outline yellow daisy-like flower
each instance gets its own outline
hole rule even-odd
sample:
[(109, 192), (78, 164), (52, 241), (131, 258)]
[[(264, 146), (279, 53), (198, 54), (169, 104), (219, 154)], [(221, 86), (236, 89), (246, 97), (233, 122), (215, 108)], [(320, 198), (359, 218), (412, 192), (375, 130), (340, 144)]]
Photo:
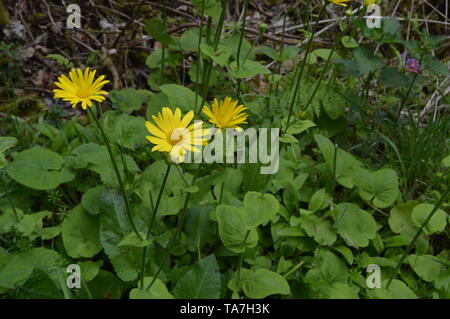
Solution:
[(87, 106), (92, 107), (92, 101), (103, 102), (105, 99), (104, 95), (108, 95), (107, 91), (101, 91), (102, 87), (111, 81), (106, 80), (103, 74), (94, 81), (96, 70), (92, 71), (90, 71), (88, 66), (83, 73), (80, 69), (72, 69), (69, 74), (70, 79), (65, 75), (60, 76), (58, 79), (59, 82), (55, 82), (55, 85), (61, 88), (53, 90), (55, 99), (60, 98), (71, 103), (74, 109), (78, 103), (81, 103), (82, 108), (86, 111)]
[(152, 117), (156, 125), (146, 120), (146, 127), (148, 132), (154, 136), (146, 136), (148, 141), (155, 145), (152, 149), (152, 151), (168, 152), (174, 162), (180, 163), (185, 161), (185, 156), (189, 150), (196, 153), (200, 152), (201, 145), (206, 145), (208, 142), (204, 135), (209, 134), (209, 130), (203, 128), (203, 122), (200, 121), (190, 124), (194, 116), (194, 112), (190, 111), (183, 117), (180, 109), (178, 108), (173, 112), (169, 107), (164, 107), (157, 115)]
[(203, 106), (203, 111), (209, 118), (209, 122), (215, 125), (222, 130), (229, 128), (234, 129), (238, 131), (243, 131), (238, 125), (243, 124), (247, 124), (246, 120), (247, 120), (248, 115), (243, 111), (247, 108), (242, 105), (238, 105), (238, 101), (232, 101), (231, 97), (227, 97), (219, 103), (215, 98), (211, 109), (207, 106)]
[(353, 1), (351, 0), (327, 0), (335, 4), (337, 4), (343, 6), (348, 6), (344, 3), (346, 2)]

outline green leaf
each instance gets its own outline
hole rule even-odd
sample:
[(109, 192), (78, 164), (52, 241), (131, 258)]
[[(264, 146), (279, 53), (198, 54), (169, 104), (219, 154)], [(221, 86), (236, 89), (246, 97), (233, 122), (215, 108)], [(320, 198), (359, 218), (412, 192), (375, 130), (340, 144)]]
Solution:
[(336, 62), (343, 65), (345, 71), (354, 77), (361, 77), (369, 72), (374, 71), (381, 67), (384, 63), (382, 59), (376, 56), (366, 48), (358, 47), (353, 52), (353, 60), (335, 59)]
[(192, 0), (192, 4), (199, 10), (202, 10), (203, 6), (203, 1), (204, 1), (204, 9), (205, 14), (209, 16), (214, 18), (218, 18), (220, 15), (222, 8), (220, 1), (216, 0), (196, 0)]
[(413, 255), (408, 255), (408, 261), (411, 266), (417, 274), (424, 280), (428, 282), (432, 282), (436, 280), (439, 276), (441, 271), (444, 267), (436, 256), (430, 255), (419, 255), (421, 256)]
[(50, 151), (39, 146), (35, 146), (16, 155), (14, 161), (8, 165), (7, 170), (9, 176), (19, 183), (30, 188), (40, 190), (48, 190), (53, 189), (59, 186), (61, 182), (61, 169), (64, 161), (62, 157), (57, 153)]
[(413, 291), (404, 283), (401, 280), (393, 279), (389, 288), (386, 288), (387, 281), (382, 281), (381, 288), (370, 290), (369, 294), (373, 296), (373, 298), (382, 299), (416, 299), (417, 297)]
[[(424, 234), (430, 235), (435, 233), (444, 231), (447, 221), (447, 216), (445, 212), (441, 209), (437, 209), (432, 218), (428, 222), (424, 228)], [(422, 203), (414, 207), (412, 213), (411, 218), (415, 226), (421, 227), (430, 214), (434, 210), (434, 205), (426, 203)]]
[(88, 282), (94, 279), (99, 273), (100, 269), (103, 264), (103, 260), (98, 260), (100, 261), (91, 261), (79, 262), (77, 263), (80, 268), (80, 272), (83, 280), (87, 282)]
[(148, 142), (145, 137), (145, 136), (149, 134), (145, 128), (145, 119), (141, 117), (130, 116), (126, 114), (120, 114), (113, 112), (105, 112), (102, 117), (105, 131), (109, 132), (108, 135), (111, 141), (121, 146), (132, 150), (136, 150), (136, 146), (144, 144), (148, 146)]
[[(152, 287), (148, 290), (141, 289), (135, 288), (130, 291), (130, 299), (173, 299), (173, 296), (170, 294), (165, 285), (160, 279), (156, 279)], [(144, 287), (147, 287), (152, 281), (154, 277), (144, 277)]]
[(412, 239), (419, 228), (412, 223), (411, 215), (413, 208), (420, 202), (416, 201), (409, 201), (406, 203), (397, 205), (391, 209), (389, 216), (388, 222), (391, 229), (394, 233), (406, 235), (408, 238)]
[(349, 48), (355, 48), (359, 46), (359, 45), (355, 39), (349, 36), (346, 35), (342, 37), (341, 41), (344, 46), (344, 47)]
[(173, 291), (176, 298), (181, 299), (217, 299), (220, 297), (221, 283), (221, 277), (218, 264), (214, 255), (211, 255), (202, 259), (190, 270), (182, 277), (178, 281)]
[(395, 201), (399, 193), (398, 182), (398, 177), (395, 171), (391, 169), (381, 169), (375, 172), (371, 173), (364, 170), (359, 170), (354, 176), (356, 180), (356, 184), (358, 187), (360, 197), (368, 202), (372, 202), (377, 208), (385, 208), (391, 206)]
[(237, 63), (238, 62), (234, 61), (230, 64), (230, 73), (234, 78), (239, 79), (251, 78), (259, 74), (270, 74), (271, 72), (267, 67), (256, 61), (246, 60), (238, 69)]
[(284, 277), (277, 273), (264, 269), (258, 269), (254, 271), (246, 269), (241, 269), (241, 284), (244, 292), (247, 297), (257, 299), (261, 299), (273, 295), (277, 294), (281, 294), (285, 295), (290, 294), (290, 288), (288, 283)]
[(9, 149), (13, 147), (17, 144), (18, 140), (14, 137), (12, 137), (0, 136), (0, 153), (2, 153)]
[(316, 267), (308, 271), (305, 278), (305, 282), (317, 288), (322, 289), (320, 288), (325, 282), (326, 286), (331, 285), (335, 283), (346, 283), (349, 277), (348, 270), (343, 261), (331, 252), (327, 250), (320, 249), (315, 252), (314, 265), (315, 263)]
[[(353, 178), (354, 172), (362, 168), (362, 163), (356, 159), (348, 153), (338, 148), (336, 159), (336, 175), (338, 183), (347, 188), (351, 188), (354, 186), (354, 182)], [(319, 134), (315, 134), (314, 138), (330, 169), (332, 172), (334, 165), (335, 145), (327, 138)]]
[(41, 235), (43, 226), (43, 219), (52, 215), (52, 213), (47, 211), (30, 214), (25, 214), (20, 221), (15, 227), (22, 235), (27, 237), (31, 240), (35, 239)]
[(100, 197), (102, 193), (105, 189), (106, 188), (104, 185), (100, 185), (90, 189), (85, 192), (82, 196), (81, 203), (83, 207), (88, 213), (92, 215), (96, 215), (99, 214), (100, 202)]
[(62, 238), (65, 249), (68, 255), (74, 258), (89, 258), (94, 256), (101, 251), (101, 247), (99, 239), (99, 223), (98, 218), (85, 212), (81, 205), (74, 208), (63, 221), (62, 228)]
[(407, 86), (409, 83), (408, 79), (405, 75), (400, 72), (399, 72), (397, 68), (390, 67), (386, 67), (381, 71), (380, 76), (380, 83), (386, 86), (391, 87), (398, 87)]
[(17, 218), (16, 216), (13, 209), (9, 207), (7, 208), (0, 207), (0, 234), (2, 234), (10, 232), (13, 227), (22, 219), (24, 215), (23, 211), (17, 208), (16, 207)]
[(269, 194), (264, 194), (256, 192), (247, 192), (244, 198), (244, 207), (247, 219), (246, 225), (250, 228), (255, 228), (261, 225), (266, 225), (277, 213), (279, 209), (279, 204), (277, 200), (273, 195)]
[[(195, 109), (196, 105), (195, 104), (195, 98), (196, 94), (188, 88), (179, 85), (173, 84), (167, 84), (160, 87), (161, 91), (167, 96), (169, 101), (172, 108), (179, 107), (185, 112)], [(201, 103), (202, 99), (199, 95), (196, 103)]]
[(150, 91), (144, 90), (137, 90), (133, 88), (128, 88), (120, 90), (113, 90), (109, 92), (109, 96), (111, 100), (113, 107), (117, 108), (123, 112), (128, 114), (134, 111), (140, 110), (143, 104), (149, 102), (151, 95)]
[(213, 206), (203, 206), (197, 205), (188, 209), (186, 213), (185, 232), (187, 236), (188, 248), (192, 251), (201, 251), (206, 242), (212, 238), (215, 233), (215, 226), (213, 221), (209, 217), (209, 213), (213, 210)]
[(145, 28), (146, 33), (153, 37), (156, 40), (161, 42), (162, 44), (167, 45), (171, 44), (173, 41), (169, 34), (166, 31), (166, 27), (163, 22), (159, 19), (158, 18), (155, 18), (151, 19), (146, 23)]
[[(103, 193), (101, 199), (102, 202), (100, 218), (100, 241), (106, 254), (111, 262), (118, 277), (124, 281), (132, 281), (137, 279), (141, 267), (142, 248), (134, 247), (117, 247), (121, 240), (132, 231), (127, 218), (123, 198), (116, 192), (112, 190), (108, 190)], [(152, 260), (150, 253), (150, 249), (147, 249), (147, 260)]]
[(330, 222), (317, 217), (314, 215), (308, 215), (301, 218), (300, 226), (304, 229), (308, 236), (313, 237), (315, 241), (324, 246), (330, 246), (336, 241), (337, 237), (336, 233), (332, 230), (332, 226)]
[(236, 207), (228, 205), (219, 205), (216, 210), (218, 224), (219, 226), (219, 235), (226, 248), (236, 253), (242, 253), (247, 248), (252, 248), (256, 246), (258, 241), (258, 235), (255, 230), (248, 227), (247, 222), (248, 219), (246, 210), (241, 207)]
[(311, 198), (308, 206), (308, 210), (315, 212), (319, 210), (323, 210), (329, 206), (332, 200), (331, 195), (330, 195), (326, 192), (325, 188), (321, 188), (314, 193)]
[(339, 203), (332, 212), (332, 215), (335, 221), (335, 226), (339, 235), (342, 237), (349, 246), (357, 248), (361, 247), (365, 247), (369, 245), (369, 241), (375, 238), (378, 226), (371, 214), (361, 209), (356, 205), (352, 203)]
[(126, 236), (125, 237), (122, 241), (121, 240), (117, 246), (118, 247), (124, 247), (128, 246), (137, 247), (146, 247), (150, 245), (150, 241), (149, 240), (145, 240), (146, 236), (146, 234), (142, 232), (139, 232), (139, 236), (140, 235), (142, 239), (141, 239), (133, 232), (132, 232)]
[(220, 44), (218, 48), (215, 52), (213, 47), (207, 44), (203, 44), (199, 47), (201, 48), (201, 52), (210, 58), (221, 67), (225, 66), (232, 54), (232, 50)]
[(298, 120), (289, 126), (289, 127), (286, 131), (287, 134), (294, 135), (299, 134), (303, 132), (312, 127), (315, 127), (316, 125), (315, 123), (309, 120)]

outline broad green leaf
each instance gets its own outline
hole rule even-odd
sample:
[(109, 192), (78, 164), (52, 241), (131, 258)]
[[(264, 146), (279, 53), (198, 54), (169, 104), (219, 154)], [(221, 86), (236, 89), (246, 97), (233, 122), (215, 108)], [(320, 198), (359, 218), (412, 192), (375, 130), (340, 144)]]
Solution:
[(250, 228), (255, 228), (261, 225), (266, 225), (277, 213), (279, 209), (279, 204), (277, 200), (273, 195), (269, 194), (264, 194), (256, 192), (247, 192), (244, 198), (244, 207), (246, 215), (247, 220), (246, 225)]
[(361, 209), (356, 205), (352, 203), (341, 203), (332, 211), (332, 215), (335, 221), (334, 227), (335, 226), (339, 235), (343, 238), (348, 245), (355, 248), (365, 247), (369, 245), (369, 241), (375, 238), (377, 231), (379, 227), (370, 213)]
[(389, 216), (388, 222), (391, 229), (394, 233), (406, 235), (408, 237), (412, 239), (418, 229), (418, 227), (414, 225), (411, 218), (412, 209), (420, 202), (416, 201), (409, 201), (406, 203), (397, 205), (391, 209)]
[(326, 250), (321, 249), (316, 251), (314, 261), (316, 267), (308, 271), (305, 278), (305, 282), (313, 286), (317, 284), (321, 287), (321, 282), (330, 285), (336, 283), (346, 283), (349, 277), (348, 270), (344, 262), (334, 254)]
[(258, 241), (258, 233), (247, 225), (247, 213), (245, 209), (241, 207), (236, 207), (228, 205), (221, 205), (216, 208), (217, 219), (219, 227), (219, 235), (226, 248), (236, 253), (242, 253), (247, 248), (252, 248), (256, 246)]
[(122, 241), (121, 240), (117, 246), (118, 247), (124, 247), (128, 246), (137, 247), (146, 247), (150, 245), (150, 241), (145, 239), (146, 238), (146, 234), (142, 232), (139, 232), (139, 236), (140, 235), (142, 239), (141, 239), (133, 232), (132, 232), (126, 236), (125, 237)]
[[(337, 181), (343, 186), (347, 188), (351, 188), (354, 186), (354, 182), (353, 178), (354, 172), (362, 168), (362, 163), (356, 159), (350, 154), (338, 148), (336, 159), (336, 173)], [(320, 150), (324, 157), (327, 164), (331, 171), (333, 170), (334, 164), (335, 147), (329, 139), (319, 134), (315, 134), (314, 138), (319, 147)]]
[[(435, 233), (444, 231), (447, 223), (447, 214), (441, 209), (437, 209), (433, 216), (424, 227), (424, 233), (428, 235)], [(426, 203), (422, 203), (414, 207), (412, 213), (411, 217), (413, 222), (416, 227), (421, 227), (430, 214), (434, 210), (434, 205)]]
[(192, 4), (199, 10), (201, 11), (203, 7), (203, 1), (204, 1), (204, 9), (205, 14), (209, 16), (214, 18), (218, 18), (220, 15), (222, 9), (221, 4), (219, 0), (196, 0), (192, 0)]
[(289, 127), (286, 131), (287, 134), (294, 135), (299, 134), (303, 132), (312, 127), (315, 127), (316, 125), (315, 123), (309, 120), (298, 120), (289, 126)]
[(398, 182), (398, 177), (395, 171), (391, 169), (381, 169), (372, 173), (364, 170), (359, 170), (354, 176), (361, 198), (371, 203), (379, 208), (385, 208), (391, 206), (395, 201), (399, 193)]
[(135, 150), (137, 145), (141, 145), (143, 144), (148, 145), (148, 141), (146, 140), (145, 136), (149, 134), (145, 127), (145, 119), (141, 117), (130, 116), (126, 114), (120, 114), (113, 112), (105, 112), (102, 118), (105, 131), (106, 130), (111, 141), (123, 147), (133, 150)]
[(380, 76), (380, 83), (386, 86), (391, 87), (398, 87), (407, 86), (409, 83), (408, 78), (403, 74), (399, 72), (397, 68), (390, 67), (386, 67), (381, 71)]
[[(131, 227), (127, 218), (123, 198), (118, 195), (117, 192), (111, 190), (103, 192), (101, 199), (102, 203), (100, 217), (100, 241), (106, 254), (111, 262), (118, 277), (124, 281), (132, 281), (137, 279), (141, 267), (142, 248), (134, 247), (117, 247), (121, 240), (132, 231)], [(153, 260), (150, 253), (150, 248), (147, 251), (147, 260)]]
[(381, 288), (369, 290), (369, 294), (374, 298), (381, 299), (416, 299), (417, 297), (415, 293), (403, 282), (399, 280), (393, 279), (389, 288), (386, 288), (387, 281), (382, 281)]
[(218, 48), (215, 52), (213, 47), (207, 44), (202, 44), (200, 47), (203, 54), (204, 54), (210, 58), (221, 67), (225, 66), (232, 54), (232, 50), (220, 44)]
[[(132, 289), (130, 293), (130, 299), (173, 299), (173, 296), (170, 294), (165, 285), (160, 279), (156, 279), (152, 287), (148, 290), (137, 288)], [(148, 287), (148, 286), (152, 281), (154, 277), (144, 277), (144, 288)]]
[(176, 298), (181, 299), (216, 299), (220, 297), (221, 283), (221, 277), (218, 264), (214, 255), (211, 255), (202, 259), (190, 270), (182, 277), (178, 281), (174, 288), (173, 292)]
[(347, 284), (341, 283), (333, 283), (326, 292), (326, 298), (329, 299), (359, 299), (358, 293), (358, 289)]
[(117, 108), (123, 112), (128, 114), (134, 111), (140, 110), (143, 104), (149, 102), (151, 95), (150, 91), (144, 90), (137, 90), (133, 88), (128, 88), (121, 90), (113, 90), (109, 92), (109, 96), (111, 100), (113, 107)]
[(49, 190), (55, 188), (61, 184), (61, 171), (63, 164), (63, 159), (59, 154), (43, 148), (39, 146), (35, 146), (16, 155), (14, 161), (8, 165), (7, 170), (9, 176), (19, 183), (30, 188), (40, 190)]
[(1, 208), (0, 206), (0, 234), (2, 234), (10, 232), (13, 227), (22, 219), (24, 215), (23, 211), (17, 208), (16, 209), (17, 217), (13, 209), (9, 207), (7, 208)]
[(332, 200), (331, 196), (326, 192), (325, 188), (322, 188), (318, 190), (312, 196), (308, 206), (308, 210), (315, 212), (319, 210), (323, 210), (329, 206)]
[(101, 247), (98, 234), (99, 234), (99, 224), (98, 217), (89, 214), (85, 212), (81, 205), (79, 205), (72, 210), (64, 220), (62, 226), (62, 236), (64, 247), (68, 255), (74, 258), (89, 258), (94, 256), (101, 251)]
[(152, 18), (146, 23), (145, 28), (146, 33), (153, 37), (156, 40), (161, 42), (162, 44), (167, 45), (171, 44), (173, 41), (169, 34), (166, 31), (166, 27), (163, 22), (163, 21), (157, 18)]
[(0, 136), (0, 153), (2, 153), (16, 145), (18, 141), (17, 140), (15, 137), (12, 137)]
[(441, 270), (443, 270), (445, 266), (441, 263), (437, 257), (432, 255), (419, 255), (421, 256), (413, 255), (408, 255), (408, 261), (411, 266), (418, 275), (424, 280), (428, 282), (434, 281), (439, 277)]
[(332, 229), (332, 225), (328, 220), (324, 220), (314, 215), (309, 215), (301, 218), (301, 226), (309, 236), (314, 238), (315, 241), (324, 246), (330, 246), (336, 241), (337, 237), (336, 233)]
[(102, 193), (105, 189), (106, 188), (104, 185), (100, 185), (90, 189), (85, 192), (82, 196), (81, 203), (83, 207), (88, 213), (92, 215), (96, 215), (99, 214), (100, 202), (100, 197)]
[(77, 263), (80, 268), (80, 270), (81, 276), (84, 281), (88, 282), (94, 279), (98, 274), (102, 265), (103, 265), (103, 260), (98, 260), (100, 261), (91, 261), (79, 262)]
[(264, 269), (258, 269), (254, 271), (246, 269), (241, 269), (241, 285), (246, 296), (250, 298), (261, 299), (273, 295), (281, 294), (284, 295), (290, 294), (290, 288), (288, 283), (284, 277), (277, 273)]
[[(196, 93), (185, 87), (180, 85), (174, 84), (167, 84), (160, 87), (161, 91), (167, 96), (169, 101), (172, 108), (179, 107), (185, 112), (191, 111), (196, 109), (195, 99)], [(201, 103), (202, 98), (198, 96), (197, 103)]]
[(342, 37), (341, 41), (344, 46), (344, 47), (349, 48), (355, 48), (359, 46), (359, 45), (355, 39), (349, 36), (346, 35)]
[[(123, 282), (110, 272), (106, 271), (100, 269), (97, 275), (94, 279), (89, 282), (89, 288), (94, 299), (118, 299), (122, 298)], [(84, 292), (83, 293), (80, 298), (86, 299), (90, 298), (85, 293), (84, 289), (80, 289)]]
[(267, 67), (256, 61), (247, 60), (243, 64), (238, 67), (236, 61), (234, 61), (230, 64), (230, 68), (231, 72), (230, 73), (234, 78), (239, 79), (251, 78), (259, 74), (270, 74), (271, 72)]
[(35, 239), (41, 235), (43, 226), (43, 219), (51, 216), (53, 213), (46, 211), (30, 214), (25, 214), (21, 220), (15, 227), (22, 235), (27, 237), (31, 240)]
[(192, 252), (201, 251), (206, 242), (212, 238), (215, 233), (215, 226), (213, 221), (209, 217), (209, 213), (214, 209), (213, 206), (203, 206), (197, 205), (188, 209), (186, 213), (185, 232), (187, 236), (188, 247)]

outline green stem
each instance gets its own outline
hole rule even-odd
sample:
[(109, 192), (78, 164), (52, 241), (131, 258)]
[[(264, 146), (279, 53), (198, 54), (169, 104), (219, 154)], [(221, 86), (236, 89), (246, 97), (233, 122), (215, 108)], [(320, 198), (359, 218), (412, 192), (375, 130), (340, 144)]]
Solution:
[[(213, 48), (213, 52), (216, 52), (221, 39), (225, 17), (225, 12), (228, 4), (228, 0), (224, 0), (223, 6), (222, 9), (214, 39)], [(209, 81), (212, 69), (212, 65), (213, 65), (212, 61), (208, 61), (208, 62), (205, 66), (206, 70), (203, 81), (204, 85), (202, 95), (202, 102), (198, 107), (197, 113), (199, 112), (201, 108), (204, 104), (208, 95), (209, 83)]]
[[(317, 29), (318, 22), (319, 22), (324, 11), (328, 3), (329, 2), (325, 1), (324, 5), (323, 5), (319, 14), (316, 21), (316, 26), (313, 30), (309, 39), (306, 51), (302, 63), (300, 67), (300, 73), (299, 73), (293, 95), (291, 101), (290, 107), (286, 124), (288, 126), (290, 122), (290, 118), (291, 118), (294, 105), (296, 100), (300, 85), (301, 80), (304, 70), (306, 63), (307, 58), (312, 45), (313, 39)], [(284, 131), (286, 130), (282, 130), (281, 135)]]
[(95, 114), (89, 106), (87, 110), (94, 120), (101, 133), (105, 143), (117, 178), (119, 185), (120, 190), (124, 200), (125, 204), (126, 211), (132, 228), (136, 235), (140, 240), (143, 240), (136, 227), (133, 221), (129, 204), (124, 185), (117, 165), (116, 160), (113, 154), (110, 142), (107, 136)]
[[(415, 73), (408, 89), (406, 95), (403, 99), (399, 108), (399, 110), (397, 116), (397, 122), (399, 121), (401, 114), (402, 111), (409, 97), (411, 91), (417, 78), (418, 74), (419, 73)], [(420, 61), (423, 59), (421, 57)], [(418, 63), (420, 64), (420, 62)]]
[[(144, 290), (148, 290), (151, 288), (161, 272), (164, 265), (171, 251), (181, 232), (186, 212), (187, 206), (188, 205), (191, 193), (187, 193), (185, 199), (184, 205), (179, 217), (175, 232), (170, 239), (169, 243), (167, 247), (164, 255), (152, 280), (149, 285)], [(179, 169), (180, 174), (184, 175), (182, 168), (177, 165), (178, 171)], [(197, 173), (194, 178), (192, 185), (195, 183), (196, 178), (199, 171), (199, 167)]]
[[(237, 66), (238, 71), (240, 67), (240, 55), (242, 47), (242, 45), (245, 33), (246, 20), (247, 16), (248, 0), (244, 0), (244, 8), (243, 19), (240, 37), (238, 47), (236, 60)], [(236, 99), (238, 99), (238, 101), (240, 97), (241, 85), (241, 79), (237, 79), (237, 88)]]
[(416, 233), (414, 237), (411, 241), (409, 245), (407, 247), (401, 258), (397, 264), (395, 269), (394, 270), (391, 274), (386, 286), (386, 289), (388, 289), (397, 272), (399, 271), (400, 267), (418, 239), (422, 233), (424, 228), (443, 203), (446, 202), (450, 193), (450, 189), (448, 189), (440, 199), (428, 216), (426, 220), (422, 223), (422, 225)]
[(197, 57), (198, 59), (196, 73), (196, 89), (195, 104), (197, 108), (198, 100), (198, 96), (201, 94), (200, 89), (199, 78), (202, 59), (200, 49), (202, 41), (203, 33), (203, 22), (204, 18), (205, 0), (202, 0), (201, 20), (200, 22), (199, 39), (197, 49)]
[[(165, 54), (166, 48), (163, 42), (162, 47), (162, 52), (161, 67), (161, 71), (160, 75), (159, 84), (161, 85), (162, 80), (164, 72), (165, 62)], [(166, 0), (163, 0), (163, 23), (165, 27), (166, 25), (167, 16), (166, 13)]]
[[(148, 240), (150, 236), (152, 227), (156, 218), (159, 206), (165, 186), (170, 172), (171, 167), (171, 163), (167, 167), (163, 180), (157, 199), (155, 206), (153, 208), (153, 204), (151, 204), (152, 208), (152, 216), (146, 235), (146, 240)], [(140, 284), (142, 290), (144, 287), (144, 277), (145, 265), (147, 249), (149, 247), (145, 246), (143, 249), (143, 251), (140, 276)], [(150, 195), (151, 197), (151, 192)]]

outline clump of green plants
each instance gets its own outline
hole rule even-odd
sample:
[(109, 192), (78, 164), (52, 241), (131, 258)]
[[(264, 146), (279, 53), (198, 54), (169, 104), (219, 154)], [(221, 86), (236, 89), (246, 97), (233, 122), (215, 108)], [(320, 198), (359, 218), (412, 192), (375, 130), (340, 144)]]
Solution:
[[(110, 78), (93, 68), (79, 66), (59, 55), (49, 56), (71, 71), (58, 76), (52, 96), (56, 108), (66, 104), (74, 113), (51, 111), (33, 122), (17, 122), (29, 136), (25, 140), (12, 127), (0, 128), (0, 159), (0, 295), (6, 298), (125, 298), (137, 299), (252, 298), (450, 298), (448, 222), (450, 153), (448, 146), (449, 123), (447, 111), (435, 108), (434, 117), (423, 111), (427, 102), (422, 89), (428, 87), (442, 95), (445, 89), (434, 85), (449, 75), (448, 66), (430, 53), (438, 49), (443, 38), (430, 35), (415, 25), (417, 38), (407, 37), (395, 18), (384, 19), (380, 28), (369, 29), (361, 13), (343, 13), (330, 47), (314, 42), (327, 7), (337, 10), (351, 1), (322, 1), (320, 7), (306, 6), (316, 23), (305, 29), (305, 44), (287, 46), (281, 41), (272, 47), (247, 39), (246, 24), (250, 1), (243, 0), (242, 23), (231, 26), (225, 23), (229, 1), (191, 1), (199, 17), (197, 25), (174, 37), (168, 30), (167, 10), (146, 22), (145, 32), (160, 45), (145, 58), (149, 72), (146, 86), (110, 90)], [(270, 147), (278, 155), (274, 174), (260, 174), (264, 163), (215, 161), (211, 163), (188, 161), (186, 156), (221, 144), (215, 140), (230, 133), (242, 136), (247, 128), (254, 128), (260, 141), (268, 138), (259, 129), (270, 128), (279, 134), (279, 144)], [(67, 268), (80, 274), (80, 288), (67, 286)], [(373, 265), (379, 266), (379, 288), (366, 280)], [(232, 157), (243, 149), (233, 148)]]

